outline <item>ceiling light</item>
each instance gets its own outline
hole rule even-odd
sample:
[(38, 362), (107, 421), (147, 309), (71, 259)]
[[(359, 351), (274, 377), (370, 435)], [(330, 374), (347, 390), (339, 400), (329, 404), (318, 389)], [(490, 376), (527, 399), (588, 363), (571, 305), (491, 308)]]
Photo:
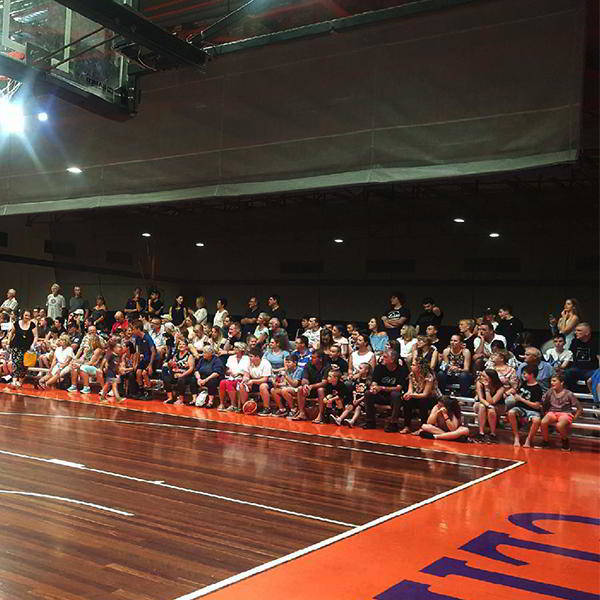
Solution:
[(22, 107), (18, 104), (11, 102), (6, 98), (2, 98), (0, 101), (0, 129), (7, 133), (20, 134), (24, 132), (25, 122), (25, 118)]
[(340, 244), (338, 243), (342, 243), (345, 241), (341, 238), (338, 238), (334, 239), (334, 242)]
[(40, 122), (47, 122), (49, 117), (48, 118), (48, 114), (45, 112), (41, 112), (39, 113), (38, 113), (37, 117)]
[(66, 168), (67, 172), (74, 174), (80, 174), (82, 173), (82, 169), (78, 167), (73, 166), (73, 167)]
[(501, 236), (499, 235), (501, 234), (493, 232), (495, 233), (491, 233), (490, 232), (489, 237), (493, 238), (497, 238)]
[(457, 223), (463, 223), (466, 221), (462, 218), (454, 218), (454, 222)]
[(197, 242), (195, 245), (198, 247), (204, 247), (205, 245), (205, 244), (201, 242)]
[(143, 235), (142, 236), (147, 238), (151, 237), (151, 233), (145, 232), (141, 234)]

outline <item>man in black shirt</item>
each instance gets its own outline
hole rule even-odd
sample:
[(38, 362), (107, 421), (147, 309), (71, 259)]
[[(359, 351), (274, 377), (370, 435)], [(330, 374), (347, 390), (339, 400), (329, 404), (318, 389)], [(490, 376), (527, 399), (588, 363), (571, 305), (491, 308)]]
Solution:
[(150, 293), (150, 298), (148, 302), (148, 313), (150, 317), (155, 316), (159, 317), (163, 314), (164, 304), (160, 297), (160, 292), (154, 288)]
[(424, 335), (428, 325), (435, 325), (439, 330), (443, 316), (443, 312), (435, 303), (432, 297), (425, 297), (423, 300), (423, 308), (424, 312), (420, 314), (415, 324), (419, 327), (419, 333)]
[(506, 349), (512, 351), (520, 333), (522, 333), (524, 328), (522, 321), (518, 318), (512, 315), (512, 307), (508, 304), (503, 304), (498, 310), (498, 314), (499, 322), (495, 330), (497, 334), (504, 336), (506, 339)]
[(329, 361), (330, 367), (335, 365), (339, 368), (342, 373), (348, 373), (348, 362), (343, 358), (342, 358), (340, 345), (335, 344), (331, 346), (329, 356)]
[(325, 356), (320, 350), (313, 350), (311, 358), (311, 362), (306, 365), (303, 372), (301, 385), (298, 388), (298, 410), (297, 414), (290, 418), (293, 420), (307, 420), (305, 409), (306, 400), (317, 398), (322, 406), (325, 395), (324, 389), (326, 381), (325, 371), (329, 365), (325, 360)]
[(383, 355), (383, 363), (376, 366), (373, 374), (371, 387), (365, 395), (366, 422), (362, 428), (369, 429), (375, 428), (375, 406), (379, 404), (392, 405), (392, 414), (384, 430), (391, 433), (399, 431), (398, 422), (402, 407), (403, 392), (407, 385), (408, 371), (404, 363), (400, 364), (398, 352), (388, 349)]
[(399, 338), (402, 326), (410, 322), (411, 314), (409, 309), (404, 306), (405, 302), (404, 294), (397, 292), (390, 295), (390, 301), (391, 309), (386, 316), (382, 316), (382, 321), (386, 332), (390, 340), (395, 340)]
[(135, 288), (133, 297), (127, 300), (124, 311), (126, 318), (131, 322), (139, 317), (147, 311), (147, 301), (142, 295), (142, 289), (138, 287)]
[(271, 317), (279, 320), (281, 327), (287, 331), (288, 323), (286, 316), (286, 312), (280, 305), (280, 299), (278, 295), (272, 294), (268, 299), (268, 304), (269, 308), (268, 312)]
[(253, 334), (256, 328), (258, 317), (261, 311), (259, 307), (257, 298), (253, 296), (248, 299), (248, 309), (241, 320), (242, 330), (242, 334), (245, 339), (248, 335)]
[(459, 322), (459, 331), (463, 336), (463, 343), (466, 349), (470, 351), (472, 357), (475, 351), (474, 346), (475, 341), (478, 337), (474, 331), (476, 326), (474, 319), (461, 319)]
[(599, 364), (599, 352), (598, 340), (592, 336), (590, 324), (584, 322), (577, 325), (575, 331), (575, 338), (571, 342), (570, 349), (573, 355), (573, 363), (571, 367), (565, 371), (565, 379), (566, 387), (572, 391), (577, 391), (577, 381), (581, 380), (585, 381), (592, 376), (594, 370), (598, 368)]

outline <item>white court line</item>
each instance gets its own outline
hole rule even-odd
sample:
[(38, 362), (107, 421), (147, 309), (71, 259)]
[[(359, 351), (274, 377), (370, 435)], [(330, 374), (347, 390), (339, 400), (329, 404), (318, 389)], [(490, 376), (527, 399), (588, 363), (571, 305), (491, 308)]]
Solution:
[(267, 510), (273, 512), (339, 525), (345, 527), (354, 528), (358, 525), (349, 523), (318, 516), (293, 511), (281, 508), (210, 493), (198, 490), (168, 484), (161, 480), (149, 480), (114, 472), (88, 467), (80, 463), (75, 463), (54, 458), (50, 459), (17, 453), (4, 450), (0, 450), (0, 454), (20, 458), (72, 468), (136, 482), (149, 484), (165, 488), (189, 493), (242, 505), (250, 506)]
[(80, 505), (83, 505), (114, 513), (126, 516), (136, 516), (132, 513), (108, 507), (101, 505), (78, 500), (70, 498), (45, 494), (38, 493), (7, 490), (0, 490), (0, 494), (25, 496), (34, 497), (57, 500)]
[[(341, 445), (336, 445), (262, 434), (236, 431), (214, 428), (152, 422), (106, 419), (94, 417), (88, 417), (64, 415), (53, 415), (34, 413), (24, 413), (0, 412), (0, 415), (13, 415), (35, 417), (65, 419), (93, 421), (122, 424), (143, 425), (171, 428), (189, 429), (196, 431), (205, 431), (260, 438), (314, 446), (330, 448), (393, 457), (424, 461), (493, 471), (496, 467), (491, 467), (425, 457), (380, 451)], [(347, 438), (334, 438), (344, 442)]]
[[(241, 427), (270, 430), (271, 431), (285, 431), (299, 435), (319, 437), (338, 440), (347, 440), (367, 444), (371, 444), (395, 447), (404, 447), (431, 452), (455, 455), (481, 459), (491, 458), (479, 455), (473, 455), (468, 453), (435, 449), (436, 448), (424, 448), (420, 446), (400, 446), (386, 442), (381, 442), (363, 439), (352, 438), (348, 438), (341, 436), (336, 436), (320, 433), (314, 433), (298, 430), (287, 430), (275, 427), (269, 427), (262, 424), (237, 423), (215, 419), (210, 419), (202, 416), (184, 415), (147, 409), (136, 408), (122, 405), (108, 405), (97, 402), (91, 402), (92, 398), (87, 397), (85, 402), (79, 399), (69, 397), (63, 398), (49, 398), (45, 396), (38, 396), (20, 391), (0, 389), (0, 393), (19, 395), (46, 400), (64, 401), (73, 403), (106, 408), (112, 408), (117, 410), (138, 412), (146, 414), (155, 414), (188, 420), (201, 421)], [(493, 460), (513, 463), (512, 459), (492, 457)], [(1, 414), (22, 414), (20, 413), (0, 413)]]
[(389, 514), (317, 543), (310, 546), (223, 580), (177, 598), (174, 600), (194, 600), (208, 595), (216, 591), (293, 560), (352, 536), (436, 501), (499, 475), (507, 471), (525, 464), (522, 460), (492, 473), (490, 473), (472, 481), (465, 483), (427, 499)]

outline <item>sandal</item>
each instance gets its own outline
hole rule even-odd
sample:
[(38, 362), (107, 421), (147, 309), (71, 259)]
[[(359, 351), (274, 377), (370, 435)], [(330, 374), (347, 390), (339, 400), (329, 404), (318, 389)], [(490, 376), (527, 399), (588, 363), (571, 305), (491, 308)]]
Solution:
[(317, 418), (312, 421), (313, 424), (323, 424), (323, 420)]
[(306, 416), (302, 416), (299, 414), (297, 414), (289, 418), (292, 421), (306, 421), (308, 420)]

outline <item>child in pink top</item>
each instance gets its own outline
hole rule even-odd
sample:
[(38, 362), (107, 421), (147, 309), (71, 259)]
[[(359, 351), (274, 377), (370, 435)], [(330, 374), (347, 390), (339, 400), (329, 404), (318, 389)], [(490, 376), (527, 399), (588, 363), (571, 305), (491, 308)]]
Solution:
[[(543, 438), (542, 447), (549, 447), (549, 426), (554, 425), (561, 438), (562, 449), (565, 451), (570, 451), (570, 447), (569, 436), (572, 423), (582, 414), (582, 408), (579, 402), (572, 392), (564, 387), (564, 378), (562, 374), (556, 374), (551, 377), (551, 387), (544, 395), (542, 399), (543, 408), (545, 415), (542, 420), (541, 425), (542, 434)], [(577, 411), (573, 415), (573, 408)]]

